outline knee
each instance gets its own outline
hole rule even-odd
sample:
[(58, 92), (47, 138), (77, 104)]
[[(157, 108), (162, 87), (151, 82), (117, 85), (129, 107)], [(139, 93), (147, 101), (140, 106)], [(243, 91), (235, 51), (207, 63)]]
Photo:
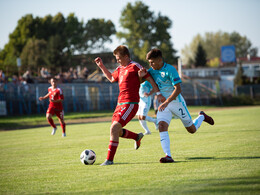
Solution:
[(187, 131), (192, 134), (193, 134), (197, 131), (196, 130), (195, 126), (190, 126), (192, 127), (186, 127)]
[(161, 132), (169, 130), (168, 129), (168, 124), (166, 122), (162, 121), (160, 122), (159, 123), (159, 131)]
[(110, 133), (111, 135), (118, 134), (119, 134), (119, 133), (122, 128), (121, 124), (119, 123), (114, 123), (116, 124), (112, 124), (110, 128)]
[(139, 115), (138, 118), (140, 120), (145, 120), (147, 118), (144, 116)]

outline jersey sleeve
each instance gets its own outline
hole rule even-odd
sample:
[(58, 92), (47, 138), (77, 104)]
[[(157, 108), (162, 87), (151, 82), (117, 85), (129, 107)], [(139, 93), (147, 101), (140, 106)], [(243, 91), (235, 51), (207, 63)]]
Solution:
[(118, 68), (112, 73), (112, 77), (114, 78), (114, 81), (118, 81), (119, 74), (118, 69)]
[(63, 92), (60, 88), (59, 90), (59, 99), (64, 100), (64, 97)]
[(177, 71), (174, 67), (171, 67), (170, 71), (168, 72), (170, 80), (171, 80), (173, 86), (177, 84), (182, 82), (180, 77), (179, 76), (178, 72)]

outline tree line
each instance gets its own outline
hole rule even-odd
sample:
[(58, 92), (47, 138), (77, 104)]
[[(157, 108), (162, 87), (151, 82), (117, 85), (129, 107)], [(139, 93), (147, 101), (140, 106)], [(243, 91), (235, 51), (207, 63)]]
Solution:
[[(128, 3), (122, 10), (119, 20), (122, 31), (117, 31), (112, 21), (101, 18), (91, 18), (87, 22), (81, 21), (72, 13), (65, 18), (61, 12), (54, 16), (48, 15), (44, 17), (35, 17), (31, 14), (27, 14), (19, 20), (15, 29), (9, 36), (9, 41), (0, 52), (0, 69), (10, 76), (14, 74), (18, 75), (19, 70), (23, 72), (29, 69), (32, 73), (36, 74), (42, 66), (50, 69), (52, 73), (59, 73), (77, 65), (74, 57), (80, 55), (84, 56), (96, 52), (100, 53), (110, 51), (104, 46), (112, 42), (112, 36), (116, 36), (124, 44), (128, 46), (131, 53), (131, 58), (143, 64), (147, 63), (145, 59), (146, 54), (151, 48), (156, 47), (161, 49), (167, 62), (171, 64), (176, 64), (178, 57), (174, 48), (169, 31), (173, 23), (170, 18), (159, 13), (157, 14), (141, 1), (137, 1), (134, 3)], [(182, 51), (182, 56), (184, 63), (191, 66), (195, 64), (196, 66), (205, 65), (213, 66), (219, 62), (220, 56), (220, 46), (233, 44), (236, 46), (237, 57), (244, 57), (249, 53), (253, 56), (257, 54), (257, 49), (252, 47), (251, 43), (247, 38), (242, 36), (235, 32), (230, 34), (228, 33), (218, 32), (216, 33), (206, 33), (205, 36), (197, 35), (193, 40), (190, 45), (186, 45)], [(17, 58), (21, 59), (22, 64), (20, 68), (17, 67)]]
[(84, 55), (93, 53), (93, 51), (102, 52), (107, 52), (108, 50), (104, 45), (112, 42), (112, 36), (114, 35), (129, 47), (133, 59), (145, 62), (145, 54), (149, 51), (151, 47), (160, 47), (171, 62), (176, 62), (175, 50), (173, 49), (173, 45), (170, 41), (171, 37), (168, 31), (172, 24), (169, 18), (160, 14), (156, 15), (149, 7), (140, 1), (133, 3), (128, 3), (123, 9), (120, 21), (123, 31), (117, 32), (115, 26), (111, 20), (107, 20), (100, 18), (94, 18), (89, 20), (85, 23), (81, 21), (72, 13), (65, 18), (61, 12), (54, 16), (48, 15), (44, 17), (35, 17), (31, 14), (27, 14), (20, 19), (14, 31), (9, 36), (9, 41), (0, 52), (0, 68), (10, 75), (14, 74), (18, 74), (17, 58), (21, 59), (22, 64), (20, 68), (21, 72), (29, 69), (33, 73), (37, 73), (42, 66), (47, 68), (56, 73), (62, 71), (66, 71), (70, 67), (75, 66), (72, 58), (76, 55)]

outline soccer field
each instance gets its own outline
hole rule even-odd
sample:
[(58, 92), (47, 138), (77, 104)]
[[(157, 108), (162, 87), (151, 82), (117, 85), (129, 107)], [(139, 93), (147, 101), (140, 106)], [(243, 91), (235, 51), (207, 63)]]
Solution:
[[(110, 122), (68, 125), (66, 138), (61, 138), (61, 129), (59, 125), (56, 135), (52, 136), (50, 127), (8, 131), (0, 131), (0, 194), (134, 194), (183, 194), (187, 193), (196, 194), (260, 194), (260, 128), (258, 122), (260, 118), (260, 107), (247, 107), (210, 110), (206, 112), (216, 119), (214, 127), (203, 123), (197, 133), (189, 134), (179, 120), (172, 120), (169, 131), (173, 156), (176, 163), (160, 164), (159, 159), (165, 155), (161, 149), (159, 133), (154, 128), (153, 124), (148, 123), (153, 134), (143, 137), (141, 148), (134, 150), (134, 140), (120, 139), (119, 146), (114, 160), (115, 164), (111, 166), (98, 166), (105, 160), (109, 141), (109, 130)], [(94, 165), (84, 165), (79, 161), (80, 153), (85, 149), (93, 149), (97, 155), (97, 159)], [(138, 121), (134, 120), (125, 127), (135, 132), (143, 132)], [(197, 116), (196, 112), (191, 112), (193, 118)]]

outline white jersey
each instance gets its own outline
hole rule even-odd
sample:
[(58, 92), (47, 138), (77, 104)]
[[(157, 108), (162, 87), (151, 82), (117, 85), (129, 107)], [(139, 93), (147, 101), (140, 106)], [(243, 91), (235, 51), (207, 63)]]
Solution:
[(139, 108), (136, 115), (147, 116), (149, 109), (150, 111), (151, 103), (151, 96), (146, 97), (145, 95), (144, 97), (144, 93), (149, 93), (152, 89), (152, 85), (147, 81), (143, 82), (140, 86), (139, 93), (140, 99), (139, 104)]
[[(173, 66), (166, 63), (164, 63), (163, 67), (159, 70), (155, 70), (151, 68), (148, 71), (151, 75), (158, 86), (160, 91), (165, 98), (167, 99), (173, 92), (175, 88), (174, 85), (175, 85), (182, 82), (177, 71)], [(171, 101), (165, 109), (164, 111), (160, 111), (157, 113), (157, 117), (158, 123), (161, 121), (166, 121), (169, 125), (173, 115), (182, 120), (182, 122), (186, 128), (193, 124), (190, 114), (188, 110), (184, 99), (180, 93), (175, 100)]]
[[(148, 71), (151, 75), (158, 86), (159, 89), (162, 94), (166, 99), (171, 95), (174, 90), (174, 85), (175, 85), (182, 82), (177, 71), (172, 65), (165, 63), (164, 63), (163, 67), (159, 70), (155, 70), (151, 68)], [(184, 100), (181, 94), (179, 94), (176, 99), (177, 100), (172, 100), (175, 101), (180, 102), (184, 101)]]

